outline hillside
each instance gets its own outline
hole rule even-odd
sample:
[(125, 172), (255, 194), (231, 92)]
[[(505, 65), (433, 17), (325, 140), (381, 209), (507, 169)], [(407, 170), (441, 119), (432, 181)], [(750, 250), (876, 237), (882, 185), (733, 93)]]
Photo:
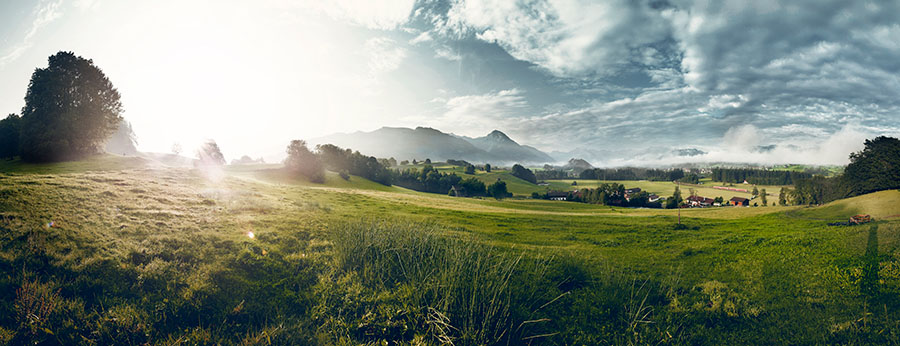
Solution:
[(883, 220), (893, 220), (900, 219), (900, 191), (896, 190), (886, 190), (839, 200), (831, 202), (821, 206), (799, 210), (791, 213), (791, 216), (814, 219), (833, 221), (845, 221), (851, 216), (858, 214), (870, 214), (876, 221)]
[(383, 158), (393, 157), (398, 160), (422, 160), (429, 158), (434, 161), (444, 161), (448, 159), (460, 159), (475, 163), (487, 163), (500, 164), (523, 163), (541, 164), (554, 161), (550, 156), (532, 147), (520, 145), (501, 132), (494, 131), (484, 137), (476, 138), (461, 137), (430, 128), (418, 127), (414, 129), (385, 127), (371, 132), (358, 132), (347, 134), (334, 134), (309, 140), (310, 144), (332, 144), (345, 148), (362, 151), (367, 155)]
[[(757, 345), (776, 340), (792, 344), (889, 343), (897, 316), (900, 288), (898, 245), (899, 220), (879, 215), (900, 214), (900, 192), (884, 191), (816, 207), (720, 208), (681, 210), (682, 228), (674, 227), (677, 210), (615, 208), (585, 204), (525, 199), (457, 198), (384, 186), (352, 175), (347, 181), (329, 172), (324, 184), (313, 184), (272, 165), (229, 166), (215, 180), (200, 170), (154, 164), (146, 159), (107, 155), (86, 161), (31, 166), (14, 161), (0, 163), (0, 327), (0, 344), (157, 344), (179, 339), (184, 344), (383, 344), (398, 341), (436, 346), (440, 340), (428, 326), (438, 313), (453, 332), (459, 344), (508, 344), (482, 336), (499, 328), (516, 345), (539, 338), (546, 344), (620, 344), (637, 343)], [(879, 223), (858, 227), (825, 226), (825, 221), (858, 211), (874, 214)], [(509, 179), (504, 171), (479, 173), (475, 177)]]

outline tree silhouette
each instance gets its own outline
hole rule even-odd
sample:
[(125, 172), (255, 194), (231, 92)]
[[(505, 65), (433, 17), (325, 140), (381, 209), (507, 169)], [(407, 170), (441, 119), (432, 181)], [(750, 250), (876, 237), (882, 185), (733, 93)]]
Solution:
[(312, 152), (308, 149), (305, 141), (301, 140), (292, 140), (286, 150), (288, 156), (285, 160), (285, 166), (290, 170), (306, 177), (312, 182), (321, 183), (325, 182), (324, 166), (317, 155)]
[(858, 195), (883, 190), (900, 188), (900, 139), (889, 137), (881, 136), (871, 140), (866, 140), (864, 150), (849, 155), (851, 162), (844, 171), (844, 177), (849, 187), (851, 195)]
[(82, 58), (71, 52), (60, 52), (48, 58), (49, 63), (48, 68), (37, 68), (32, 75), (25, 98), (25, 105), (22, 111), (20, 141), (23, 160), (44, 162), (76, 159), (101, 152), (108, 137), (116, 131), (121, 120), (122, 106), (119, 93), (100, 69), (93, 64), (92, 60)]
[(213, 140), (208, 140), (200, 146), (199, 150), (198, 148), (197, 156), (199, 160), (198, 164), (203, 165), (221, 166), (226, 163), (225, 159), (217, 143)]
[(0, 120), (0, 159), (10, 159), (18, 155), (19, 155), (19, 135), (21, 119), (17, 114), (9, 114), (7, 118)]

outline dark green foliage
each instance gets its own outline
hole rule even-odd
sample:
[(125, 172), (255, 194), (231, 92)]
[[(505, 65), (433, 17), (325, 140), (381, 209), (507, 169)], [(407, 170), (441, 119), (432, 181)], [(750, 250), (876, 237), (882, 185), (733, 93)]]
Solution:
[(49, 58), (49, 67), (36, 69), (32, 75), (25, 98), (25, 105), (22, 111), (20, 139), (20, 149), (22, 158), (27, 161), (42, 162), (78, 159), (90, 155), (101, 152), (105, 142), (116, 130), (121, 120), (122, 106), (118, 92), (100, 69), (95, 66), (91, 60), (76, 56), (70, 52), (59, 52)]
[(725, 168), (713, 168), (711, 177), (714, 181), (718, 181), (732, 183), (741, 183), (745, 181), (752, 184), (765, 185), (794, 185), (798, 180), (811, 178), (813, 174), (802, 172), (775, 170), (769, 170), (745, 168), (741, 169)]
[(226, 161), (217, 143), (213, 140), (208, 140), (200, 146), (197, 152), (198, 164), (208, 166), (220, 166), (225, 165)]
[(485, 196), (487, 192), (485, 184), (481, 181), (477, 179), (473, 178), (467, 178), (459, 181), (459, 188), (463, 194), (463, 196)]
[(285, 165), (288, 169), (301, 175), (307, 178), (312, 182), (321, 183), (325, 182), (324, 167), (318, 156), (317, 156), (308, 149), (304, 140), (292, 140), (286, 151), (288, 155), (285, 161)]
[(512, 175), (533, 184), (537, 184), (537, 179), (533, 172), (519, 164), (514, 164), (511, 170)]
[(506, 182), (499, 180), (487, 186), (487, 194), (492, 197), (496, 199), (500, 199), (508, 197), (511, 195), (507, 190)]
[(865, 140), (865, 148), (861, 151), (850, 155), (851, 162), (846, 168), (843, 175), (848, 185), (851, 195), (859, 195), (877, 191), (900, 188), (900, 141), (896, 138), (880, 136), (872, 140)]
[(486, 163), (484, 166), (485, 173), (486, 172), (491, 172), (492, 167), (491, 166), (489, 163)]
[(448, 159), (446, 162), (451, 165), (462, 167), (465, 167), (471, 165), (470, 163), (464, 160), (462, 160)]
[(816, 175), (811, 178), (797, 180), (795, 184), (794, 189), (790, 190), (790, 203), (796, 205), (815, 205), (822, 204), (842, 198), (848, 197), (849, 193), (845, 181), (842, 176), (831, 178)]
[(570, 178), (571, 176), (569, 171), (557, 169), (554, 169), (548, 165), (549, 169), (546, 168), (542, 170), (538, 170), (534, 172), (537, 180), (558, 180)]
[(19, 137), (21, 122), (21, 120), (19, 116), (15, 114), (9, 114), (7, 118), (0, 120), (0, 159), (10, 159), (19, 155)]
[(672, 197), (667, 199), (665, 207), (668, 209), (672, 209), (680, 207), (683, 200), (682, 197), (680, 189), (677, 185), (672, 195)]
[(421, 171), (414, 168), (402, 170), (395, 172), (393, 178), (394, 184), (417, 191), (445, 194), (452, 187), (458, 185), (462, 179), (454, 173), (442, 173), (435, 169), (430, 165), (425, 165)]
[(624, 168), (619, 168), (605, 169), (599, 168), (584, 170), (577, 176), (581, 179), (602, 180), (639, 180), (662, 181), (675, 181), (681, 179), (685, 176), (684, 172), (680, 169), (671, 169), (667, 170), (629, 167)]
[(473, 165), (469, 165), (465, 167), (464, 173), (469, 174), (475, 174), (475, 166)]
[(325, 144), (316, 146), (317, 155), (324, 167), (331, 171), (340, 172), (346, 172), (350, 174), (360, 176), (389, 187), (392, 183), (392, 175), (389, 167), (396, 164), (396, 160), (392, 158), (379, 160), (374, 157), (366, 156), (357, 151), (353, 151), (350, 149), (343, 149), (332, 144)]
[(768, 205), (767, 200), (767, 194), (766, 189), (761, 189), (760, 192), (760, 200), (763, 206), (767, 206)]
[(684, 177), (677, 179), (677, 181), (690, 184), (699, 184), (700, 180), (700, 176), (696, 174), (690, 173), (692, 174), (685, 175)]

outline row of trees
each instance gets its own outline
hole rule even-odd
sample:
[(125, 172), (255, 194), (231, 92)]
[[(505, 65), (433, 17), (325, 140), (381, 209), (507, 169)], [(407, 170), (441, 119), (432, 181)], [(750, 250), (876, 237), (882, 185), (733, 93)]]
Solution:
[(711, 178), (715, 181), (734, 183), (741, 183), (745, 181), (752, 184), (765, 185), (793, 185), (799, 180), (812, 178), (813, 174), (802, 172), (757, 169), (745, 168), (713, 168)]
[(316, 146), (317, 153), (326, 168), (333, 171), (341, 173), (342, 177), (346, 177), (347, 174), (359, 176), (389, 186), (392, 184), (392, 174), (389, 168), (391, 164), (392, 159), (380, 160), (374, 157), (364, 155), (359, 152), (341, 148), (331, 144), (325, 144)]
[(779, 204), (786, 205), (800, 205), (821, 204), (840, 199), (885, 190), (900, 189), (900, 139), (889, 137), (881, 136), (874, 139), (865, 141), (863, 150), (850, 155), (850, 162), (842, 174), (835, 177), (826, 177), (819, 175), (810, 176), (794, 180), (794, 189), (782, 188), (779, 194)]
[(499, 180), (489, 185), (475, 178), (468, 178), (464, 179), (453, 173), (444, 173), (437, 170), (430, 165), (425, 165), (422, 170), (412, 168), (396, 171), (394, 177), (394, 184), (417, 191), (436, 193), (446, 193), (452, 196), (464, 197), (487, 196), (498, 198), (504, 198), (509, 196), (505, 182)]
[(80, 57), (71, 52), (59, 52), (48, 58), (48, 68), (38, 68), (33, 72), (25, 97), (25, 103), (20, 116), (12, 114), (0, 121), (0, 157), (7, 158), (19, 156), (25, 161), (36, 162), (49, 162), (78, 159), (101, 152), (108, 138), (117, 131), (122, 121), (121, 113), (123, 109), (119, 93), (105, 75), (91, 60)]
[[(633, 207), (644, 207), (659, 208), (663, 206), (658, 202), (649, 202), (650, 194), (643, 191), (631, 194), (627, 200), (625, 197), (625, 186), (617, 183), (605, 183), (594, 189), (587, 188), (566, 192), (566, 200), (577, 202), (603, 205)], [(549, 199), (554, 195), (563, 192), (546, 192), (542, 193), (536, 192), (532, 194), (532, 198), (539, 199)]]
[(534, 173), (529, 169), (519, 164), (514, 164), (511, 170), (511, 175), (512, 175), (533, 184), (537, 184), (537, 179)]
[(643, 168), (628, 167), (624, 168), (597, 168), (582, 171), (579, 175), (579, 179), (604, 180), (639, 180), (662, 181), (672, 181), (679, 180), (685, 177), (684, 171), (680, 169), (670, 169), (668, 170)]

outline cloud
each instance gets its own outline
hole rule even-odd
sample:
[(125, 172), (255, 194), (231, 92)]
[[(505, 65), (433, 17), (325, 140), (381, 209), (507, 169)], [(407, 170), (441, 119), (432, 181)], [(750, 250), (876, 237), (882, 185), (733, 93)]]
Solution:
[(517, 59), (531, 62), (556, 75), (569, 76), (587, 73), (604, 75), (614, 73), (634, 60), (654, 63), (654, 53), (646, 46), (665, 40), (667, 32), (667, 23), (660, 18), (659, 11), (652, 9), (644, 2), (622, 0), (601, 2), (572, 0), (519, 2), (498, 0), (470, 0), (457, 2), (448, 10), (446, 23), (439, 22), (438, 29), (450, 35), (458, 35), (460, 30), (473, 33), (480, 40), (496, 43)]
[(510, 124), (516, 122), (516, 118), (522, 115), (523, 111), (527, 109), (528, 105), (524, 91), (515, 88), (506, 90), (494, 91), (482, 94), (458, 96), (447, 99), (437, 98), (431, 101), (442, 102), (442, 114), (435, 117), (425, 117), (421, 116), (407, 117), (407, 121), (417, 125), (421, 124), (460, 134), (480, 136), (492, 130), (499, 128), (506, 128)]
[(364, 49), (369, 68), (369, 72), (374, 75), (395, 70), (399, 67), (407, 56), (407, 52), (405, 48), (397, 44), (397, 42), (389, 38), (381, 37), (368, 39), (364, 44)]
[[(432, 26), (429, 32), (437, 56), (450, 59), (460, 56), (445, 48), (454, 42), (472, 39), (496, 44), (516, 59), (530, 62), (546, 73), (548, 79), (565, 87), (569, 100), (555, 100), (553, 109), (536, 110), (526, 107), (509, 116), (513, 121), (499, 117), (495, 122), (547, 149), (560, 149), (573, 146), (606, 147), (640, 151), (650, 146), (705, 146), (728, 137), (734, 145), (751, 147), (776, 145), (767, 157), (774, 159), (782, 157), (803, 161), (844, 162), (846, 151), (837, 156), (814, 150), (815, 145), (837, 146), (841, 138), (859, 139), (861, 135), (897, 134), (895, 122), (900, 115), (900, 100), (895, 91), (900, 89), (900, 40), (899, 2), (797, 1), (711, 2), (694, 0), (597, 2), (570, 0), (503, 1), (481, 0), (458, 0), (445, 8), (429, 2), (415, 11), (414, 22)], [(612, 77), (645, 74), (648, 85), (629, 86)]]
[(36, 6), (33, 12), (34, 17), (28, 30), (20, 42), (14, 45), (2, 56), (0, 56), (0, 68), (16, 60), (30, 48), (32, 47), (34, 38), (42, 28), (60, 17), (62, 14), (59, 10), (62, 0), (56, 1), (43, 1)]

